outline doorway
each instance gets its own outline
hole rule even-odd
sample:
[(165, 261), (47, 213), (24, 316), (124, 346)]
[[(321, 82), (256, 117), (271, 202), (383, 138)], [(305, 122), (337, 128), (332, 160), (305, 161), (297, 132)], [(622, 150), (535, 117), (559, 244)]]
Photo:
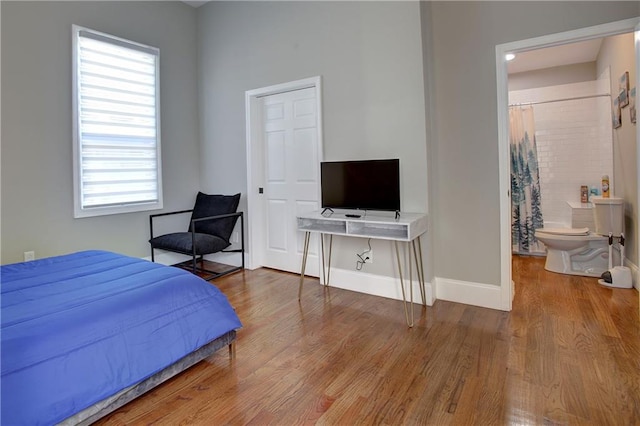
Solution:
[[(504, 44), (496, 46), (496, 57), (498, 113), (500, 184), (501, 274), (501, 302), (504, 310), (510, 310), (514, 292), (512, 277), (511, 211), (510, 176), (511, 167), (509, 143), (508, 94), (508, 79), (506, 53), (517, 53), (578, 42), (603, 37), (607, 37), (635, 31), (636, 74), (629, 77), (631, 85), (636, 87), (640, 86), (640, 68), (638, 64), (640, 60), (640, 18), (635, 18), (627, 20), (556, 34)], [(635, 229), (636, 242), (640, 240), (640, 229)], [(640, 168), (640, 152), (636, 159), (636, 169)], [(636, 124), (636, 144), (640, 137), (640, 132)], [(640, 189), (636, 195), (636, 201), (640, 196)]]
[[(246, 91), (247, 154), (248, 250), (248, 269), (264, 267), (299, 273), (303, 244), (302, 236), (297, 230), (296, 215), (308, 211), (318, 210), (320, 204), (319, 165), (322, 160), (322, 129), (320, 76), (307, 79)], [(308, 267), (308, 275), (319, 276), (318, 240), (310, 242)]]

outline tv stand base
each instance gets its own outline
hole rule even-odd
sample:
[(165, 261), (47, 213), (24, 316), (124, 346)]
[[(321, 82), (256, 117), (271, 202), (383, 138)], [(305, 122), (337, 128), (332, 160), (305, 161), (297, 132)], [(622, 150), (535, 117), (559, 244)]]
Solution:
[[(322, 212), (315, 212), (299, 215), (297, 219), (298, 230), (305, 232), (298, 298), (300, 301), (309, 248), (310, 232), (316, 232), (320, 234), (321, 249), (321, 266), (325, 286), (329, 285), (331, 266), (331, 256), (333, 235), (338, 235), (388, 240), (392, 241), (394, 245), (407, 325), (412, 328), (414, 324), (414, 312), (412, 274), (414, 261), (422, 299), (422, 304), (426, 306), (425, 278), (421, 243), (420, 236), (427, 231), (427, 214), (411, 213), (404, 213), (400, 219), (400, 212), (396, 211), (396, 218), (370, 216), (364, 219), (346, 217), (328, 217), (322, 216)], [(408, 262), (407, 269), (403, 271), (404, 264), (401, 260), (399, 242), (407, 242)], [(403, 272), (408, 272), (410, 298), (408, 302), (405, 290), (405, 279)], [(329, 241), (328, 256), (325, 252), (324, 234), (329, 234)]]

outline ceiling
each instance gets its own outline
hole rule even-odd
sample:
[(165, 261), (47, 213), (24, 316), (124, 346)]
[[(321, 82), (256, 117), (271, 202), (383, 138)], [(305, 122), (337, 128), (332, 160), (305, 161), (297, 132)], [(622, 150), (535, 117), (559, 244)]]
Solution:
[(185, 3), (191, 6), (196, 8), (208, 2), (210, 0), (199, 1), (195, 1), (181, 0)]
[(509, 74), (553, 67), (567, 65), (589, 62), (595, 62), (602, 43), (602, 38), (591, 40), (524, 52), (518, 53), (515, 58), (507, 64)]

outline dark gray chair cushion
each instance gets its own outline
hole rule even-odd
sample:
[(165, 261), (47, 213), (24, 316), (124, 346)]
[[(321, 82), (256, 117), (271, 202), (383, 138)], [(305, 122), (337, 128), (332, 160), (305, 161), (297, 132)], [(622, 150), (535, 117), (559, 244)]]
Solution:
[[(210, 216), (235, 213), (238, 207), (240, 198), (240, 194), (230, 195), (210, 195), (198, 192), (194, 208), (192, 213), (191, 220)], [(207, 220), (200, 222), (196, 222), (195, 227), (196, 232), (215, 235), (227, 241), (229, 241), (238, 217), (227, 218), (214, 220)], [(188, 229), (191, 231), (191, 224)]]
[[(181, 252), (187, 254), (193, 254), (192, 235), (190, 232), (180, 232), (176, 233), (172, 233), (156, 237), (150, 240), (152, 248), (158, 249), (162, 249)], [(230, 243), (223, 239), (214, 235), (195, 233), (196, 254), (201, 255), (213, 253), (220, 251), (228, 247)]]

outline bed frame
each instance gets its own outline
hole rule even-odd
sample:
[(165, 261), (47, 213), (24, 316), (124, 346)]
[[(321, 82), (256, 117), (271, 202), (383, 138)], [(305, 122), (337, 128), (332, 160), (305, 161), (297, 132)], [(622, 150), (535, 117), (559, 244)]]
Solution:
[(59, 425), (69, 426), (72, 425), (88, 425), (111, 413), (136, 398), (199, 362), (207, 358), (220, 349), (225, 346), (229, 346), (229, 356), (231, 359), (235, 358), (235, 349), (236, 331), (232, 330), (212, 341), (148, 378), (121, 391), (81, 411), (59, 423)]

